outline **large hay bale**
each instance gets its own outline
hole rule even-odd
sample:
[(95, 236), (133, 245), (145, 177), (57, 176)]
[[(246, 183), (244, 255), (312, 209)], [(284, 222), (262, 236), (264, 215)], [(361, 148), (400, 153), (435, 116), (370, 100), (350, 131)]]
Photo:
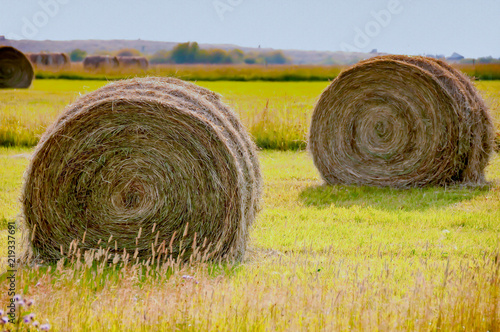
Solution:
[(116, 68), (119, 66), (119, 62), (116, 56), (115, 57), (109, 56), (105, 55), (107, 56), (87, 56), (83, 61), (83, 65), (84, 69), (88, 70), (109, 69)]
[(484, 170), (491, 152), (492, 127), (488, 112), (476, 90), (467, 78), (443, 63), (428, 58), (388, 55), (366, 60), (341, 73), (322, 94), (314, 110), (309, 137), (309, 147), (316, 166), (325, 181), (331, 184), (335, 183), (401, 187), (450, 184), (455, 183), (484, 184)]
[(34, 75), (33, 67), (30, 62), (24, 54), (15, 48), (8, 46), (0, 46), (0, 88), (27, 88), (31, 85)]
[(241, 259), (245, 250), (249, 227), (255, 217), (261, 193), (261, 176), (254, 145), (234, 114), (220, 101), (220, 97), (205, 89), (179, 80), (166, 78), (143, 78), (112, 83), (81, 98), (68, 108), (41, 138), (26, 174), (23, 190), (23, 212), (34, 254), (45, 259), (57, 259), (61, 257), (60, 246), (66, 251), (73, 239), (81, 239), (86, 231), (85, 242), (79, 245), (83, 250), (96, 249), (112, 235), (111, 248), (116, 243), (117, 253), (137, 251), (138, 257), (147, 258), (152, 254), (152, 246), (157, 254), (166, 250), (175, 258), (183, 252), (186, 259), (191, 253), (194, 240), (199, 246), (205, 242), (204, 251), (210, 246), (211, 257)]

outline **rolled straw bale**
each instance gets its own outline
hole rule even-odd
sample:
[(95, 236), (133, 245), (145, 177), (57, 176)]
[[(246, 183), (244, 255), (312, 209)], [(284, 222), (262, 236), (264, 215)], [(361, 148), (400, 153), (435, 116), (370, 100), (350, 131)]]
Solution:
[(117, 56), (120, 66), (125, 67), (136, 67), (142, 69), (147, 69), (149, 66), (149, 62), (145, 57), (135, 56)]
[(47, 259), (61, 258), (60, 247), (68, 248), (74, 239), (81, 239), (86, 231), (85, 242), (78, 246), (86, 250), (97, 248), (111, 236), (117, 253), (128, 252), (147, 259), (154, 252), (187, 258), (192, 252), (193, 244), (202, 245), (212, 258), (226, 257), (239, 260), (245, 251), (249, 228), (255, 217), (261, 192), (261, 176), (254, 145), (242, 126), (233, 126), (237, 118), (220, 100), (218, 96), (203, 88), (174, 79), (156, 78), (142, 78), (112, 83), (83, 97), (68, 107), (58, 120), (43, 135), (28, 168), (23, 189), (23, 205), (24, 217), (34, 254)]
[(341, 73), (323, 93), (314, 110), (309, 137), (309, 147), (316, 166), (325, 181), (331, 184), (335, 183), (401, 187), (413, 186), (440, 185), (455, 183), (480, 184), (484, 182), (484, 171), (490, 151), (486, 152), (477, 138), (485, 136), (484, 130), (490, 126), (479, 114), (488, 110), (478, 108), (478, 101), (472, 96), (465, 77), (461, 80), (456, 74), (438, 62), (427, 58), (388, 55), (374, 58), (362, 62)]
[(37, 66), (42, 65), (45, 61), (45, 54), (43, 53), (29, 53), (25, 55), (29, 58), (29, 59), (33, 65)]
[(118, 57), (104, 56), (88, 56), (84, 59), (83, 63), (84, 69), (89, 70), (105, 69), (116, 68), (119, 66), (119, 62), (117, 58)]
[(8, 46), (0, 46), (0, 88), (27, 88), (31, 85), (34, 75), (33, 67), (30, 62), (24, 54), (15, 48)]
[(47, 53), (43, 52), (41, 53), (31, 53), (27, 54), (32, 64), (38, 67), (48, 67), (59, 68), (66, 67), (70, 65), (70, 59), (68, 55), (64, 53)]

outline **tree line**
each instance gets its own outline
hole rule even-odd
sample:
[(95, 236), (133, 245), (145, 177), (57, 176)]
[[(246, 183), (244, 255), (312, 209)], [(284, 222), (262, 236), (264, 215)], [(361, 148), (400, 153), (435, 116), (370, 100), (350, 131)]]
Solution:
[[(228, 51), (221, 49), (201, 49), (196, 41), (178, 44), (172, 51), (161, 50), (148, 57), (151, 63), (156, 64), (244, 64), (284, 64), (291, 63), (290, 59), (284, 55), (283, 51), (259, 52), (248, 52), (246, 53), (239, 49), (235, 49)], [(119, 55), (123, 56), (130, 55), (138, 56), (142, 54), (138, 50), (125, 49), (115, 52), (109, 52), (105, 51), (97, 52), (101, 55)], [(76, 49), (69, 54), (72, 62), (82, 61), (88, 53), (80, 49)]]
[(155, 53), (150, 59), (151, 63), (164, 63), (187, 64), (239, 64), (243, 63), (250, 64), (284, 64), (292, 62), (280, 51), (252, 53), (246, 53), (239, 49), (235, 49), (228, 51), (221, 49), (201, 49), (197, 42), (188, 42), (179, 44), (171, 51), (162, 50)]

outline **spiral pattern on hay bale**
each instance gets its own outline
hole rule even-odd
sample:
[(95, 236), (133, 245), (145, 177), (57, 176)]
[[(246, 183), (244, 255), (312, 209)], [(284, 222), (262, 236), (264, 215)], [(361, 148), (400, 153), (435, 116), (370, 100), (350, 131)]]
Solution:
[(0, 88), (27, 88), (31, 85), (34, 75), (33, 67), (30, 62), (24, 54), (15, 48), (8, 46), (0, 46)]
[(366, 60), (342, 72), (321, 95), (313, 113), (309, 136), (309, 148), (315, 164), (324, 180), (330, 184), (351, 184), (401, 187), (450, 184), (455, 183), (484, 184), (484, 171), (491, 153), (492, 127), (487, 108), (470, 81), (463, 75), (440, 62), (427, 58), (390, 55)]
[(249, 227), (255, 218), (261, 194), (261, 176), (255, 145), (233, 112), (223, 104), (218, 95), (193, 84), (170, 78), (143, 78), (112, 83), (81, 98), (68, 108), (41, 138), (27, 172), (23, 190), (23, 210), (34, 254), (45, 259), (57, 259), (61, 257), (61, 246), (67, 250), (73, 240), (82, 238), (86, 231), (85, 242), (78, 246), (84, 250), (97, 249), (111, 237), (112, 251), (134, 253), (137, 257), (148, 258), (154, 253), (187, 259), (193, 252), (194, 247), (205, 251), (210, 258), (240, 259), (245, 251)]

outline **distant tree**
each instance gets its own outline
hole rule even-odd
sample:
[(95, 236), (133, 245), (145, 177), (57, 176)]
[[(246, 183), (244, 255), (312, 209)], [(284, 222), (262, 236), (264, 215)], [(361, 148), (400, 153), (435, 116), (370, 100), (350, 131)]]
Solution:
[(141, 56), (141, 52), (136, 49), (126, 48), (127, 49), (122, 49), (116, 52), (115, 55), (118, 56)]
[(248, 56), (244, 58), (244, 62), (247, 64), (255, 64), (257, 63), (257, 59), (255, 57), (251, 56)]
[(487, 64), (495, 62), (495, 59), (493, 57), (489, 56), (490, 57), (483, 57), (479, 58), (477, 62), (483, 64)]
[(200, 49), (198, 43), (194, 42), (192, 43), (188, 42), (186, 43), (182, 43), (177, 45), (172, 51), (171, 58), (174, 63), (182, 64), (185, 63), (189, 64), (192, 63), (196, 63), (199, 58)]
[(155, 52), (152, 57), (151, 56), (150, 62), (154, 64), (158, 64), (171, 63), (172, 61), (171, 56), (171, 52), (164, 50), (160, 50), (156, 52)]
[(74, 49), (70, 54), (70, 58), (72, 62), (76, 62), (83, 61), (84, 58), (86, 57), (87, 53), (86, 51), (79, 49)]
[(290, 62), (290, 60), (286, 57), (282, 51), (275, 51), (268, 53), (264, 54), (264, 58), (267, 63), (270, 64), (285, 64)]
[(107, 50), (101, 49), (102, 50), (97, 50), (92, 54), (95, 55), (104, 55), (102, 56), (109, 55), (113, 55), (113, 53)]
[(233, 62), (231, 58), (228, 53), (224, 50), (220, 49), (211, 49), (213, 50), (209, 50), (206, 54), (207, 60), (206, 62), (214, 64), (228, 64)]
[[(284, 64), (290, 62), (289, 58), (286, 57), (282, 51), (277, 51), (266, 53), (252, 53), (246, 54), (237, 48), (228, 52), (222, 49), (217, 49), (201, 50), (197, 42), (188, 42), (176, 45), (169, 55), (169, 59), (172, 63), (183, 64), (203, 63), (222, 64), (238, 63), (257, 64), (267, 63), (272, 64)], [(161, 55), (157, 53), (152, 57), (152, 63), (159, 63), (166, 62), (166, 54)]]
[(471, 64), (475, 63), (475, 59), (469, 58), (465, 58), (461, 60), (458, 62), (461, 64)]
[(234, 49), (229, 52), (229, 56), (231, 57), (233, 63), (243, 63), (244, 61), (245, 54), (242, 50), (238, 49)]

